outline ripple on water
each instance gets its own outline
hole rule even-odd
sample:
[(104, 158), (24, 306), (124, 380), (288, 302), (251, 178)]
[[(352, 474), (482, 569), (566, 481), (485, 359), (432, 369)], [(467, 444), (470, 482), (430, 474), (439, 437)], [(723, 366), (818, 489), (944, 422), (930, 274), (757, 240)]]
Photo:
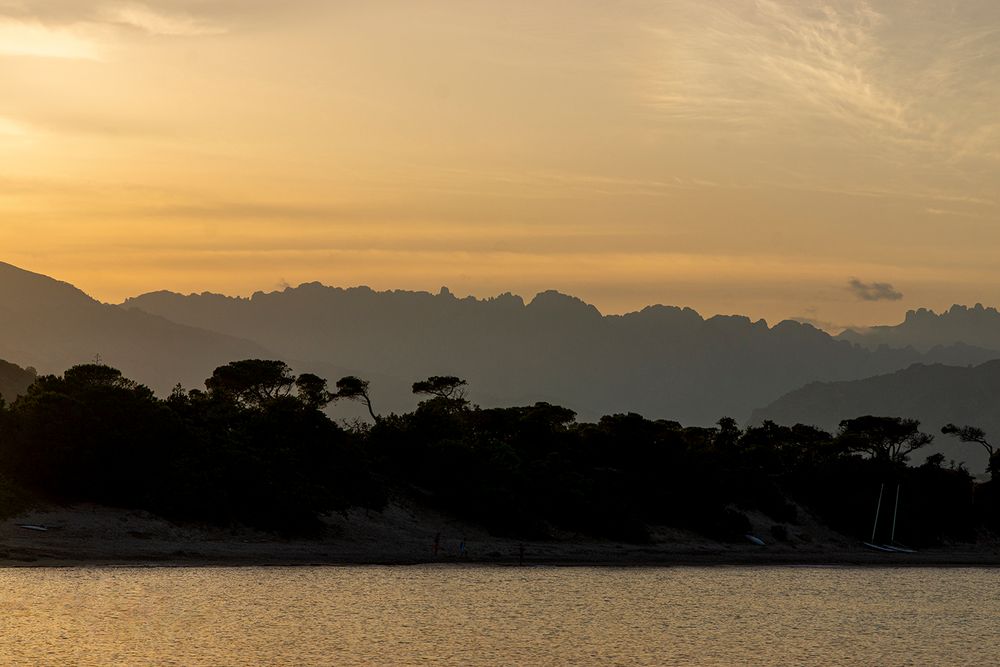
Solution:
[(998, 571), (989, 569), (769, 568), (603, 568), (415, 566), (411, 567), (24, 569), (0, 570), (0, 665), (355, 665), (883, 665), (1000, 665)]

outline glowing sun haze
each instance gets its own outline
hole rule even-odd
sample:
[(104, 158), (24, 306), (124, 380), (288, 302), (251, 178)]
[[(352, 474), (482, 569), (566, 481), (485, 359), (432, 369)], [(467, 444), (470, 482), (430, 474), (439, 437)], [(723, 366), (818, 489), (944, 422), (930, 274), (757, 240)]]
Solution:
[(1000, 301), (1000, 206), (1000, 4), (994, 0), (839, 1), (715, 0), (491, 2), (487, 1), (151, 0), (143, 3), (90, 0), (0, 0), (0, 260), (60, 277), (109, 302), (152, 289), (209, 290), (238, 294), (316, 279), (329, 284), (436, 290), (439, 285), (481, 296), (556, 288), (582, 297), (610, 313), (658, 302), (777, 320), (808, 317), (827, 326), (896, 320), (906, 308)]

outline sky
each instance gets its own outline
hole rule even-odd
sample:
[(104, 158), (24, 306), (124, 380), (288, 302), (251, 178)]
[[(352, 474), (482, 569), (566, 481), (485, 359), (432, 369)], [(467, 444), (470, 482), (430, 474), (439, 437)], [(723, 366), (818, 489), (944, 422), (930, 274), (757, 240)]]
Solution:
[(0, 260), (63, 279), (108, 302), (155, 289), (246, 294), (316, 280), (332, 285), (451, 291), (479, 296), (558, 289), (581, 297), (610, 314), (657, 303), (693, 307), (704, 315), (740, 313), (769, 320), (804, 319), (828, 329), (899, 321), (907, 309), (1000, 300), (1000, 4), (994, 0), (783, 1), (767, 0), (322, 1), (318, 0), (0, 0)]

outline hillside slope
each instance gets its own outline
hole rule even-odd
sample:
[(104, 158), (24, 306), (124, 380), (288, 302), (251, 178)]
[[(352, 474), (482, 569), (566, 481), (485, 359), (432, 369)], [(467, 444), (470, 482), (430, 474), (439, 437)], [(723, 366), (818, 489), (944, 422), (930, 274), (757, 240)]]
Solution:
[(17, 365), (0, 359), (0, 398), (8, 402), (14, 401), (17, 396), (23, 393), (34, 381), (36, 377), (35, 369), (31, 368), (24, 369)]
[(940, 434), (940, 428), (949, 421), (961, 425), (974, 425), (984, 429), (993, 442), (1000, 443), (1000, 359), (973, 367), (916, 364), (896, 372), (854, 381), (828, 382), (815, 382), (787, 394), (763, 408), (754, 411), (751, 421), (758, 423), (766, 419), (784, 424), (805, 423), (834, 431), (841, 420), (867, 414), (907, 417), (920, 420), (924, 431), (936, 435), (935, 443), (914, 455), (915, 459), (939, 450), (950, 459), (967, 462), (970, 471), (976, 474), (982, 473), (987, 463), (985, 451), (978, 445), (962, 443)]
[(0, 262), (0, 357), (23, 366), (33, 366), (41, 373), (58, 373), (75, 364), (91, 362), (99, 355), (104, 362), (121, 369), (126, 375), (146, 384), (160, 393), (167, 392), (178, 382), (191, 386), (199, 386), (215, 367), (234, 359), (269, 355), (262, 346), (243, 339), (171, 322), (160, 316), (100, 303), (71, 285)]

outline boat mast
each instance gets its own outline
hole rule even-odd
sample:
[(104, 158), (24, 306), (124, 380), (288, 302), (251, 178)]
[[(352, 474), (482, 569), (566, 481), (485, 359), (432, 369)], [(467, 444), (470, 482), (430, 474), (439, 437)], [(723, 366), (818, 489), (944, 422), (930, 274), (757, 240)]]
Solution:
[(899, 499), (900, 489), (900, 485), (901, 484), (897, 483), (897, 487), (894, 508), (892, 527), (891, 535), (890, 544), (895, 544), (895, 539), (896, 521), (898, 510)]
[(884, 483), (882, 483), (880, 487), (880, 491), (879, 496), (873, 527), (871, 540), (874, 544), (875, 538), (878, 520), (884, 489)]

